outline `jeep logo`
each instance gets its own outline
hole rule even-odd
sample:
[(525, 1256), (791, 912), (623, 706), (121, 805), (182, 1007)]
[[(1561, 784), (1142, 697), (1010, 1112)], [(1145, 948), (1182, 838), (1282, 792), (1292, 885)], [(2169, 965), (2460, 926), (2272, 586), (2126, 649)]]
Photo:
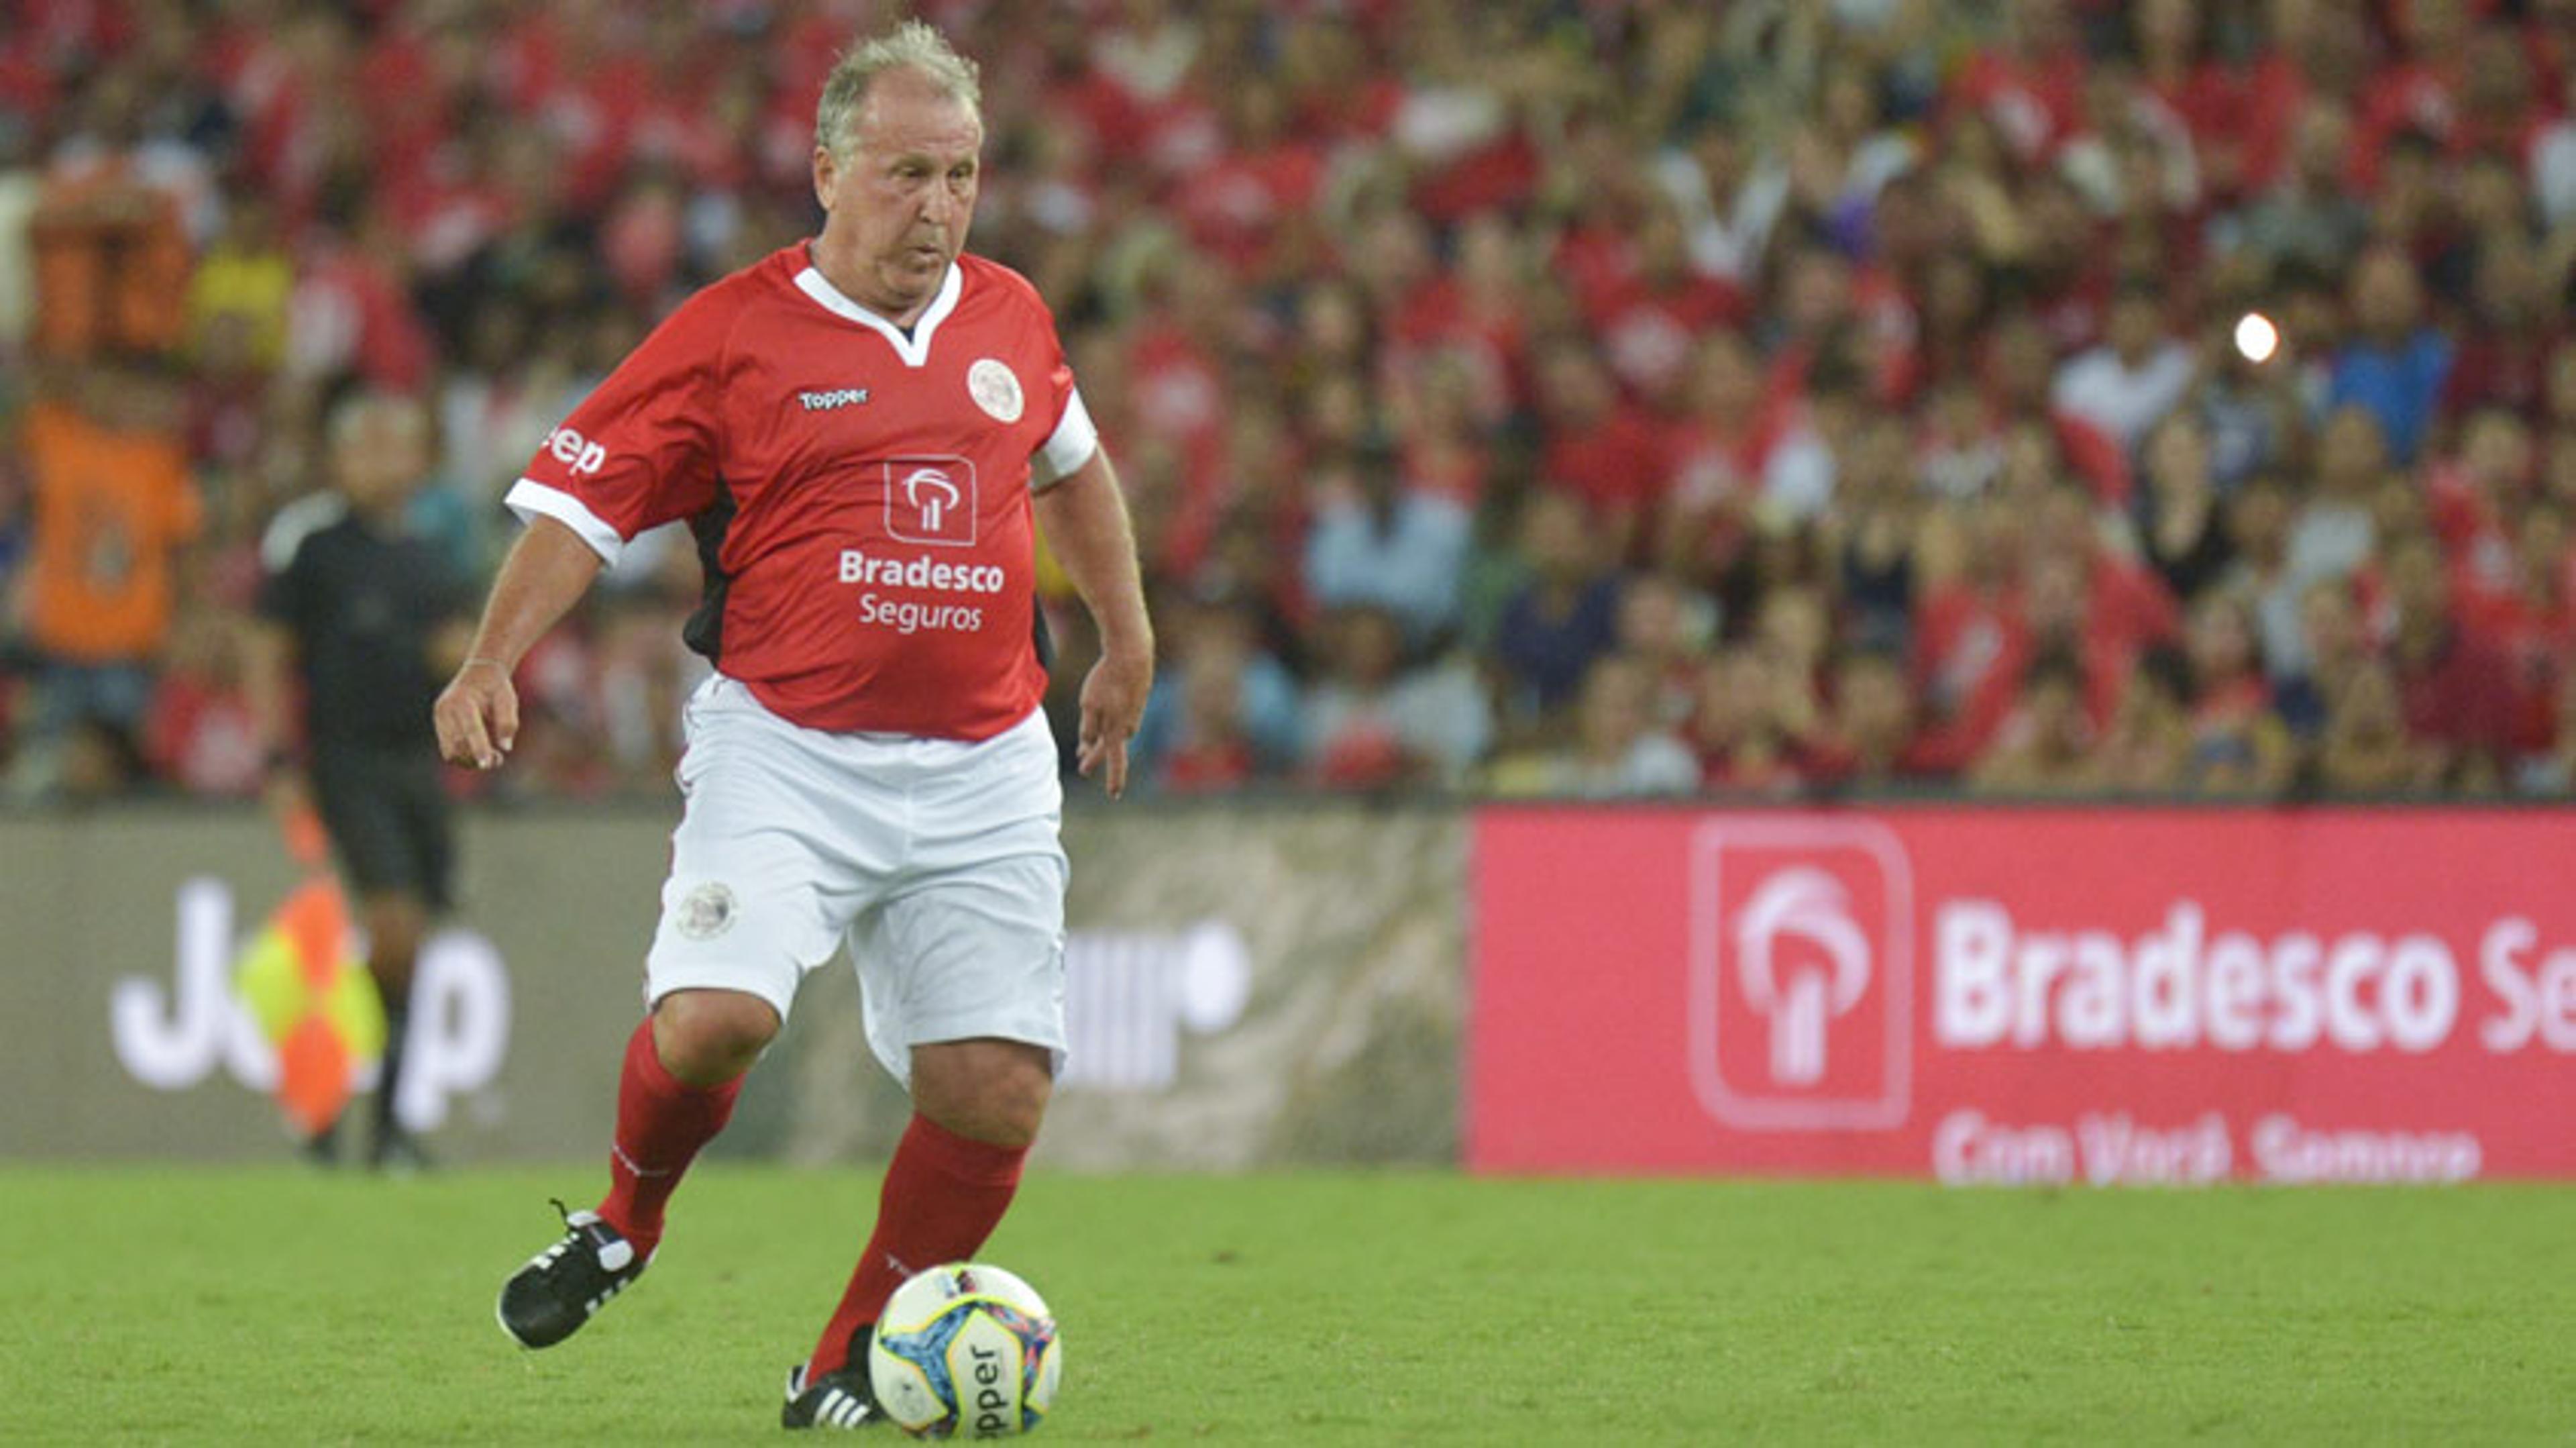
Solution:
[(558, 427), (548, 435), (543, 448), (577, 475), (595, 474), (605, 460), (606, 451), (603, 445), (591, 441), (569, 427)]

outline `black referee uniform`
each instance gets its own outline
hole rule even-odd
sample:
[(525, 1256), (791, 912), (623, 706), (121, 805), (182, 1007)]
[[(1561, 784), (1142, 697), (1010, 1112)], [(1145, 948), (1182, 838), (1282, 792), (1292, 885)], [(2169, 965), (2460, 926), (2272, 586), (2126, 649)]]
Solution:
[[(361, 899), (390, 893), (412, 897), (433, 917), (452, 904), (453, 829), (431, 715), (441, 684), (431, 656), (434, 637), (467, 616), (471, 599), (436, 544), (369, 517), (332, 492), (295, 504), (273, 524), (264, 551), (268, 568), (257, 611), (292, 639), (313, 800), (349, 885)], [(384, 991), (389, 1030), (375, 1110), (378, 1157), (401, 1138), (393, 1116), (407, 1016), (408, 980)]]

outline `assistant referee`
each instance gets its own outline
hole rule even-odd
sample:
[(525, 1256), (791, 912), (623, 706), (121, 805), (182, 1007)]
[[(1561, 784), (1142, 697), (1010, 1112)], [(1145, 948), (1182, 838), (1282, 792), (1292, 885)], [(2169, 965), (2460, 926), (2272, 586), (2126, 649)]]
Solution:
[[(263, 542), (264, 577), (250, 679), (253, 709), (268, 746), (272, 802), (284, 813), (315, 806), (353, 895), (367, 939), (368, 968), (384, 1000), (388, 1028), (367, 1159), (375, 1168), (418, 1168), (427, 1162), (396, 1116), (414, 964), (430, 923), (451, 904), (452, 828), (430, 712), (442, 682), (463, 661), (470, 638), (470, 598), (439, 546), (405, 528), (406, 504), (429, 462), (430, 420), (422, 403), (406, 397), (360, 392), (337, 405), (328, 422), (330, 488), (282, 509)], [(316, 1160), (337, 1159), (337, 1122), (306, 1144)]]

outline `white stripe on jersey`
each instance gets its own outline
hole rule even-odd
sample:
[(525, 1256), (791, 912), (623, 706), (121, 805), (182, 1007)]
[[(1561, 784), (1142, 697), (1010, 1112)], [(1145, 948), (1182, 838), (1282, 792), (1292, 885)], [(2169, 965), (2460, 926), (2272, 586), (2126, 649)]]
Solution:
[(1031, 489), (1041, 491), (1088, 463), (1099, 446), (1098, 433), (1077, 388), (1069, 390), (1063, 416), (1053, 434), (1032, 458)]
[(526, 524), (540, 516), (550, 517), (572, 529), (608, 565), (616, 564), (628, 541), (573, 494), (523, 476), (510, 488), (503, 501)]

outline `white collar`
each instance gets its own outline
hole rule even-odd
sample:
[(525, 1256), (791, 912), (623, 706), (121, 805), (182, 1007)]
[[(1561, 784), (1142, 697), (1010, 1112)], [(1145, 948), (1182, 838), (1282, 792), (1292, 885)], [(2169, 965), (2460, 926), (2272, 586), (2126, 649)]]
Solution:
[(926, 364), (933, 335), (946, 316), (952, 312), (962, 292), (962, 267), (952, 261), (937, 293), (911, 329), (910, 335), (886, 318), (842, 293), (810, 262), (795, 275), (795, 285), (817, 303), (837, 315), (873, 329), (883, 336), (907, 367), (920, 368)]

